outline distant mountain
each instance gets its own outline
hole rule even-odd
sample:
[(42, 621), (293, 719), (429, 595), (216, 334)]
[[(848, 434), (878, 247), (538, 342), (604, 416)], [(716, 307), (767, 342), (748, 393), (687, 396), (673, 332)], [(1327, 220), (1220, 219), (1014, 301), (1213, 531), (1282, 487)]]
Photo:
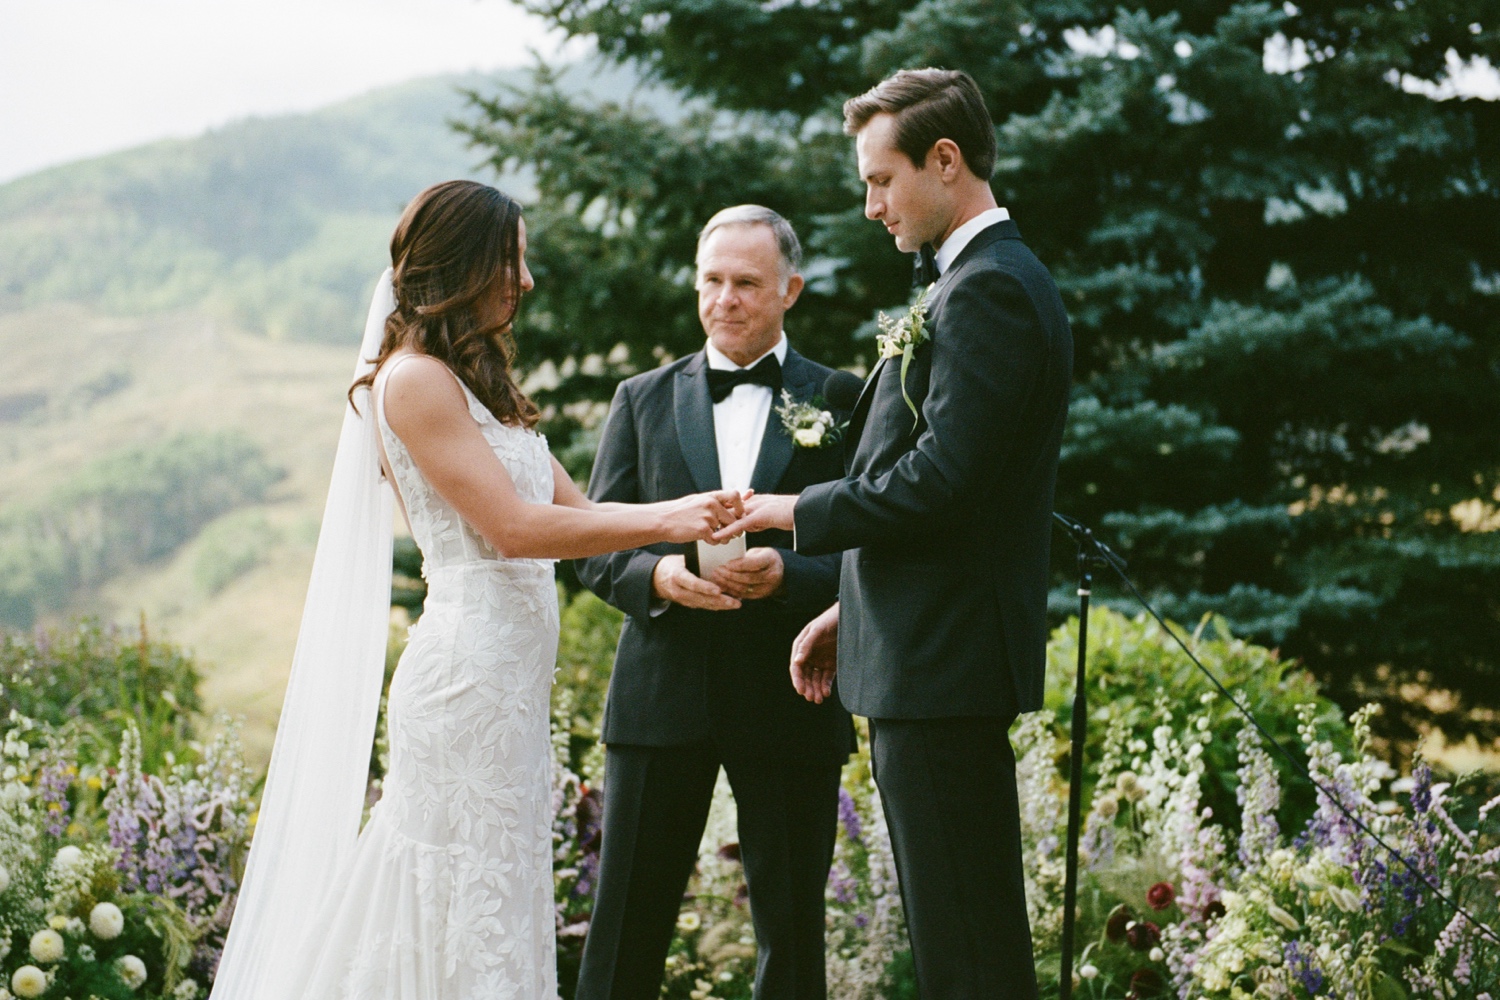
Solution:
[[(462, 88), (488, 93), (528, 77), (520, 73), (421, 79), (311, 113), (243, 121), (190, 140), (173, 140), (51, 169), (0, 185), (0, 607), (0, 625), (55, 624), (81, 613), (132, 623), (144, 614), (154, 633), (188, 645), (203, 658), (208, 704), (244, 716), (251, 755), (265, 761), (291, 657), (357, 341), (370, 288), (385, 261), (389, 234), (404, 204), (426, 184), (455, 176), (490, 177), (445, 121), (463, 114)], [(567, 70), (560, 82), (571, 90), (619, 99), (627, 95), (671, 109), (660, 95), (641, 91), (630, 72), (584, 65)], [(524, 182), (509, 177), (499, 182), (525, 197)]]
[[(316, 112), (244, 120), (187, 140), (171, 140), (43, 171), (0, 185), (0, 313), (64, 301), (119, 315), (143, 315), (169, 309), (198, 308), (231, 325), (280, 339), (347, 342), (357, 337), (370, 288), (385, 259), (385, 248), (396, 217), (413, 194), (430, 183), (455, 177), (495, 178), (447, 123), (464, 112), (464, 89), (487, 93), (529, 77), (521, 70), (498, 74), (432, 77), (397, 85)], [(616, 96), (636, 88), (636, 78), (628, 70), (581, 63), (562, 74), (567, 89)], [(502, 187), (525, 186), (513, 178), (501, 178)]]

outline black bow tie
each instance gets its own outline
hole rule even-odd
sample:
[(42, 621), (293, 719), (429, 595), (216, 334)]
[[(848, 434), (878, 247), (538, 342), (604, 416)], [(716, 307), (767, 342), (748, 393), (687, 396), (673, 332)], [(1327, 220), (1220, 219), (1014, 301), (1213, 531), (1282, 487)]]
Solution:
[(924, 244), (915, 256), (914, 264), (913, 287), (925, 287), (938, 280), (940, 273), (937, 265), (935, 252), (931, 244)]
[(753, 384), (766, 386), (774, 392), (782, 388), (782, 371), (780, 362), (773, 352), (749, 369), (723, 370), (709, 368), (708, 373), (709, 387), (712, 398), (715, 403), (723, 401), (736, 386), (743, 384)]

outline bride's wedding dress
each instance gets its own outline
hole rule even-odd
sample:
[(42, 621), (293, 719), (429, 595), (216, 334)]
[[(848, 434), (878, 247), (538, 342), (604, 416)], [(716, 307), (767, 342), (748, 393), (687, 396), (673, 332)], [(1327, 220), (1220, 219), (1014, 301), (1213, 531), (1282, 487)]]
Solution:
[[(560, 627), (552, 560), (503, 558), (434, 491), (384, 420), (383, 394), (376, 390), (375, 408), (380, 437), (415, 540), (423, 553), (428, 596), (392, 681), (388, 704), (389, 768), (382, 794), (322, 915), (311, 924), (293, 996), (314, 1000), (550, 1000), (556, 997), (551, 821), (549, 699)], [(460, 381), (474, 419), (526, 502), (550, 503), (554, 491), (546, 440), (532, 431), (501, 424)]]

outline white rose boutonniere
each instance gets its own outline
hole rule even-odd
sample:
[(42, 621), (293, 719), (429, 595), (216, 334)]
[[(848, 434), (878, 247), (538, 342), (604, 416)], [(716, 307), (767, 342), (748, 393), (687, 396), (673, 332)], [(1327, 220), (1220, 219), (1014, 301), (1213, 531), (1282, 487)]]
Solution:
[(787, 390), (782, 390), (782, 402), (776, 406), (775, 412), (781, 420), (783, 426), (798, 448), (817, 449), (835, 443), (842, 433), (843, 425), (835, 425), (833, 414), (811, 402), (796, 402)]
[(894, 319), (881, 311), (877, 317), (877, 324), (882, 332), (876, 336), (877, 344), (881, 358), (892, 358), (898, 355), (902, 358), (900, 379), (903, 397), (914, 416), (914, 429), (919, 418), (918, 410), (907, 391), (905, 382), (909, 366), (916, 348), (929, 339), (926, 328), (928, 306), (927, 298), (934, 285), (928, 285), (900, 319)]

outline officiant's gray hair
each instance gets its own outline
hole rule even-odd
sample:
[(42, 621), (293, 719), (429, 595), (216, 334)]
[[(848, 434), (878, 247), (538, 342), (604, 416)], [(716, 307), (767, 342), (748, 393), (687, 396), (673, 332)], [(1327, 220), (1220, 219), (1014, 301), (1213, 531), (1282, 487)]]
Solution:
[(700, 254), (705, 243), (714, 230), (731, 225), (764, 225), (771, 229), (776, 239), (780, 258), (780, 283), (784, 292), (789, 278), (800, 270), (802, 259), (802, 252), (799, 240), (791, 224), (777, 212), (763, 206), (751, 204), (744, 204), (723, 209), (710, 218), (699, 234), (696, 251)]

